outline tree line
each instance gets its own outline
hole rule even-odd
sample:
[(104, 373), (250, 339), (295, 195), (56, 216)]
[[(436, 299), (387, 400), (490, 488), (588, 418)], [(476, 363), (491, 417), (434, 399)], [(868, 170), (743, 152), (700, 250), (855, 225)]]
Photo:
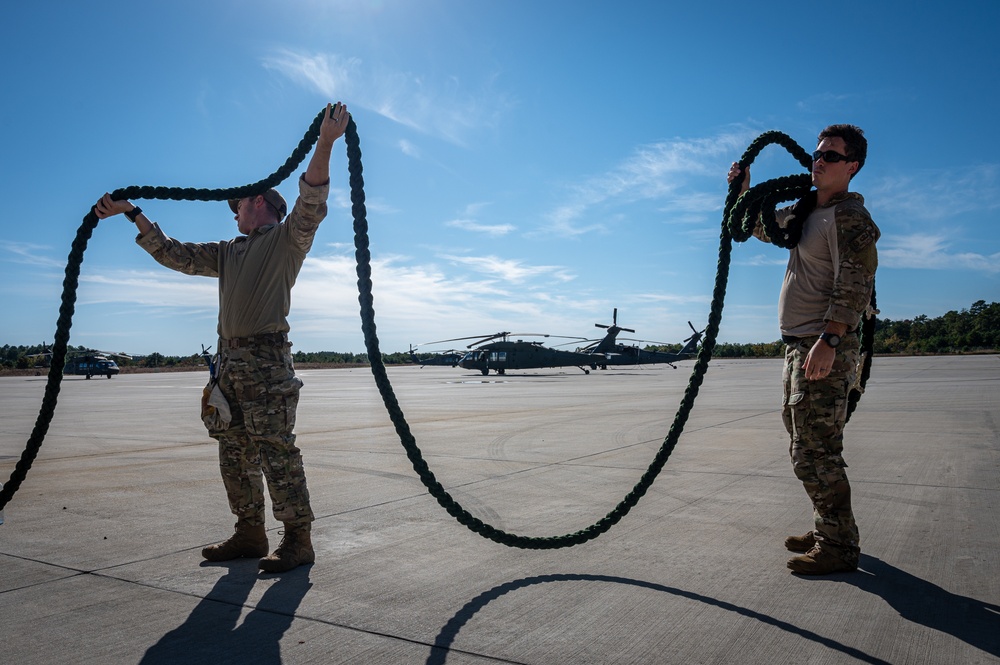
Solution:
[[(874, 352), (878, 355), (956, 354), (997, 352), (1000, 348), (1000, 303), (994, 302), (988, 304), (983, 300), (978, 300), (967, 309), (952, 311), (933, 319), (923, 315), (910, 319), (896, 320), (877, 318), (874, 339)], [(779, 357), (783, 355), (785, 346), (779, 339), (773, 342), (744, 344), (718, 343), (712, 357), (734, 358), (745, 357)]]
[[(997, 352), (1000, 348), (1000, 303), (978, 300), (967, 309), (949, 312), (937, 318), (930, 318), (925, 315), (903, 320), (877, 319), (874, 348), (876, 354), (951, 354)], [(49, 346), (40, 344), (31, 346), (3, 345), (0, 349), (0, 367), (23, 369), (47, 366)], [(120, 367), (192, 369), (206, 365), (199, 353), (188, 356), (169, 356), (153, 353), (145, 356), (135, 356), (130, 359), (112, 356)], [(739, 358), (780, 357), (784, 352), (784, 343), (777, 341), (760, 343), (718, 343), (713, 357)], [(292, 355), (297, 364), (348, 365), (368, 365), (368, 357), (366, 353), (297, 351)], [(412, 356), (407, 352), (383, 353), (383, 362), (388, 365), (412, 364)], [(679, 351), (681, 344), (646, 347), (650, 350)], [(67, 345), (69, 355), (89, 352), (87, 347)]]

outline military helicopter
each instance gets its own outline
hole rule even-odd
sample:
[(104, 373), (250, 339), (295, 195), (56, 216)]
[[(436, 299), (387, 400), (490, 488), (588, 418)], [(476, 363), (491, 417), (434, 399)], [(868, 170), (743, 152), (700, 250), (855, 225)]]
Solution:
[(71, 357), (64, 370), (65, 374), (85, 375), (88, 380), (95, 375), (105, 375), (109, 380), (113, 376), (120, 373), (120, 369), (117, 364), (110, 356), (131, 359), (129, 355), (97, 351), (87, 351)]
[(626, 365), (669, 364), (672, 368), (674, 362), (689, 359), (696, 355), (698, 345), (704, 333), (696, 330), (690, 321), (688, 322), (693, 334), (684, 340), (684, 346), (676, 353), (643, 350), (637, 345), (627, 345), (618, 343), (617, 336), (622, 331), (634, 333), (634, 329), (617, 326), (617, 308), (613, 309), (613, 323), (609, 325), (596, 323), (595, 327), (606, 329), (607, 333), (601, 340), (588, 340), (594, 343), (577, 350), (597, 355), (603, 355), (605, 360), (596, 362), (604, 370), (609, 365)]
[[(97, 375), (104, 375), (109, 379), (120, 373), (120, 368), (111, 356), (126, 359), (132, 359), (129, 355), (89, 349), (80, 349), (75, 351), (67, 351), (68, 358), (64, 366), (64, 374), (73, 375), (84, 375), (88, 380)], [(52, 351), (45, 351), (41, 353), (28, 356), (33, 358), (44, 357), (51, 360)]]
[(520, 340), (509, 340), (510, 335), (550, 337), (554, 336), (538, 333), (521, 333), (499, 332), (469, 344), (467, 348), (478, 347), (464, 355), (458, 365), (465, 369), (478, 370), (486, 376), (492, 368), (499, 375), (504, 375), (507, 369), (528, 369), (565, 367), (576, 366), (586, 374), (596, 367), (594, 354), (562, 350), (543, 346), (541, 342), (531, 342)]
[[(617, 336), (621, 331), (636, 332), (617, 325), (617, 308), (614, 309), (612, 325), (598, 324), (594, 326), (607, 329), (605, 337), (599, 340), (535, 333), (521, 333), (501, 332), (486, 336), (476, 336), (457, 338), (428, 343), (437, 344), (456, 341), (476, 340), (466, 346), (472, 351), (466, 352), (458, 363), (463, 369), (478, 370), (484, 375), (488, 375), (491, 369), (501, 376), (508, 370), (568, 367), (577, 367), (587, 374), (599, 367), (604, 370), (610, 365), (632, 365), (665, 363), (670, 364), (693, 357), (702, 335), (692, 328), (694, 334), (685, 340), (685, 346), (677, 353), (646, 351), (639, 348), (617, 343)], [(543, 346), (541, 342), (509, 339), (511, 337), (528, 337), (561, 338), (594, 343), (571, 351)], [(451, 364), (442, 361), (434, 364)]]
[(417, 347), (411, 345), (409, 351), (410, 358), (414, 364), (418, 364), (422, 367), (427, 365), (434, 366), (446, 366), (457, 367), (464, 356), (465, 352), (452, 349), (445, 352), (431, 354), (421, 358), (416, 355), (415, 351)]

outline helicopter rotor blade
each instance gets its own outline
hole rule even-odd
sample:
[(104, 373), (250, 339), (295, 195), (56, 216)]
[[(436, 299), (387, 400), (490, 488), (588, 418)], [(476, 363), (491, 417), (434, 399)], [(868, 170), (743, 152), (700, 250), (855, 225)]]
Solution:
[(476, 335), (454, 338), (422, 343), (415, 345), (414, 349), (423, 346), (433, 345), (456, 341), (462, 341), (472, 339), (492, 339), (496, 337), (505, 335), (510, 333), (505, 333), (501, 332), (490, 336)]
[(688, 323), (692, 330), (693, 334), (684, 340), (685, 343), (692, 340), (700, 341), (706, 329), (698, 332), (689, 320)]

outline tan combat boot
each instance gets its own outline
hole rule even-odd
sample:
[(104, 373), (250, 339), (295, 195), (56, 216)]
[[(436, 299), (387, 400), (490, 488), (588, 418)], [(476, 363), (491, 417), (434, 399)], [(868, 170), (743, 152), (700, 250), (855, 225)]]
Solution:
[(840, 572), (852, 572), (857, 570), (857, 564), (852, 564), (830, 552), (815, 546), (805, 554), (794, 557), (788, 560), (787, 567), (794, 573), (805, 575), (823, 575)]
[(278, 547), (269, 555), (260, 559), (258, 566), (260, 570), (270, 573), (277, 573), (286, 572), (300, 565), (315, 562), (315, 554), (311, 542), (310, 525), (299, 525), (295, 526), (286, 524), (282, 540)]
[(816, 541), (815, 540), (814, 533), (811, 531), (802, 536), (791, 536), (785, 539), (785, 546), (788, 551), (797, 552), (805, 553), (810, 551), (814, 546)]
[(206, 547), (202, 550), (202, 555), (206, 560), (214, 562), (227, 561), (239, 558), (251, 558), (266, 555), (268, 551), (268, 542), (264, 525), (252, 525), (239, 521), (235, 526), (235, 533), (227, 540), (217, 544)]

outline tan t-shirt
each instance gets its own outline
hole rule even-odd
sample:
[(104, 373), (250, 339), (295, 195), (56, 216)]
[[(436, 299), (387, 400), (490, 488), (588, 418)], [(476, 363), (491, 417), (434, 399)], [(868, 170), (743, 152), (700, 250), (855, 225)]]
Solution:
[[(824, 331), (827, 321), (842, 322), (852, 330), (859, 325), (861, 316), (870, 302), (877, 265), (876, 242), (881, 234), (863, 204), (863, 197), (858, 193), (846, 192), (834, 197), (827, 206), (816, 208), (806, 220), (799, 243), (790, 250), (788, 264), (779, 299), (779, 325), (783, 335), (802, 337), (818, 335)], [(777, 211), (776, 219), (782, 227), (790, 209), (784, 208)]]
[(287, 319), (290, 307), (291, 291), (319, 225), (326, 215), (329, 184), (312, 187), (299, 178), (299, 196), (290, 214), (282, 221), (230, 240), (210, 243), (184, 243), (166, 236), (156, 223), (146, 235), (137, 236), (136, 242), (164, 266), (186, 274), (217, 277), (219, 281), (219, 310), (218, 333), (221, 339), (243, 338), (266, 333), (290, 331)]

